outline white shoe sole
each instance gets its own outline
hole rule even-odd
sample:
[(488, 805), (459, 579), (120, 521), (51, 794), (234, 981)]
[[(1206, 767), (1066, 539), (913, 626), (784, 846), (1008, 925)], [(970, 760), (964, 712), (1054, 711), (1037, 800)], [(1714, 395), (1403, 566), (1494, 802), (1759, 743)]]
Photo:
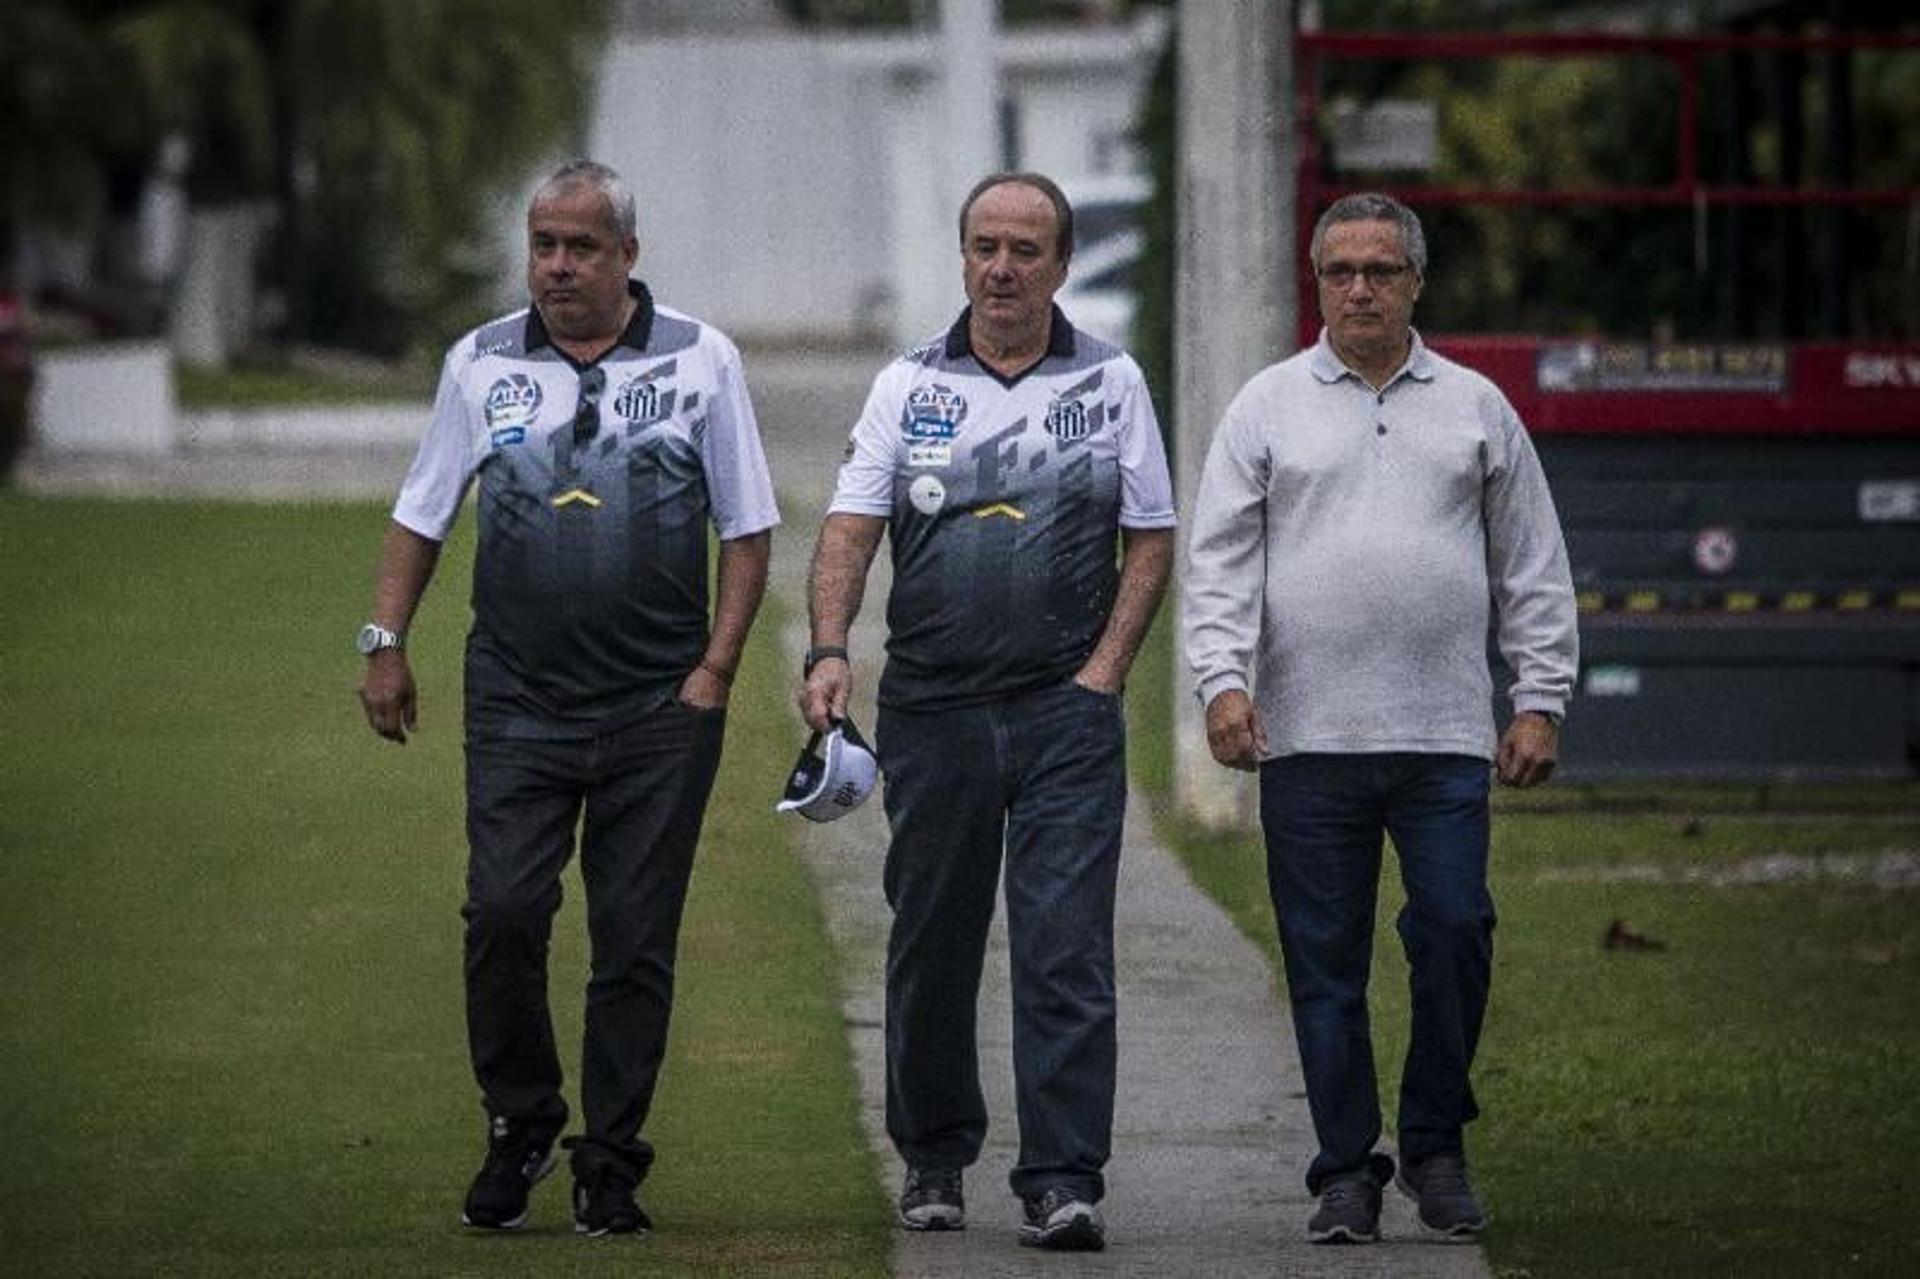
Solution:
[(1018, 1241), (1025, 1246), (1057, 1251), (1101, 1251), (1105, 1245), (1104, 1225), (1091, 1205), (1075, 1204), (1059, 1210), (1043, 1225), (1022, 1224)]
[(910, 1216), (906, 1211), (899, 1213), (898, 1220), (901, 1227), (909, 1231), (926, 1232), (960, 1231), (965, 1228), (964, 1210), (952, 1207), (934, 1207), (913, 1210), (919, 1215)]

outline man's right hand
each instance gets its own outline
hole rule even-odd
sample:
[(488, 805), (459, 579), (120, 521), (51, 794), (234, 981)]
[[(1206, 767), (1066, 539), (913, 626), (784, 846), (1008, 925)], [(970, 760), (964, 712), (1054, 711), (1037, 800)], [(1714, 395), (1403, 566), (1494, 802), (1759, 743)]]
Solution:
[(1256, 708), (1245, 689), (1232, 689), (1216, 695), (1206, 708), (1206, 731), (1210, 751), (1217, 762), (1227, 767), (1245, 771), (1256, 771), (1267, 750), (1266, 736)]
[(797, 700), (801, 714), (809, 727), (817, 731), (828, 731), (834, 721), (845, 718), (852, 687), (851, 671), (847, 660), (836, 657), (823, 657), (816, 663), (801, 688)]
[(416, 687), (403, 649), (389, 648), (368, 657), (359, 696), (369, 724), (381, 736), (404, 746), (408, 733), (415, 729), (417, 712)]

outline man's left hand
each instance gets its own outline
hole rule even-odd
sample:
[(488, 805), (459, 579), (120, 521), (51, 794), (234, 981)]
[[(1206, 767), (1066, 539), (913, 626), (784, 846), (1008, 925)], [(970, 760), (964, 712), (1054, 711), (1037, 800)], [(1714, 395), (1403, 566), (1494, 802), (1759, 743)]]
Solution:
[(699, 665), (691, 671), (681, 685), (677, 697), (681, 702), (696, 709), (705, 710), (722, 709), (728, 705), (729, 685), (704, 665)]
[(1091, 691), (1110, 696), (1119, 696), (1123, 690), (1123, 682), (1115, 679), (1103, 669), (1097, 671), (1091, 662), (1082, 667), (1072, 678), (1074, 682)]
[(1522, 712), (1514, 716), (1500, 741), (1496, 757), (1496, 775), (1501, 783), (1523, 789), (1547, 782), (1557, 765), (1559, 728), (1551, 718), (1538, 712)]

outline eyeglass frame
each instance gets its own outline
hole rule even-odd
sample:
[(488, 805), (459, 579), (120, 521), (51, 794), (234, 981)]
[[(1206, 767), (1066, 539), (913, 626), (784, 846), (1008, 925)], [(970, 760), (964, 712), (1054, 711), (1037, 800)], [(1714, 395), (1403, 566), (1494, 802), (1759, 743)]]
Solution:
[(1395, 264), (1369, 263), (1357, 266), (1345, 263), (1315, 268), (1315, 276), (1323, 285), (1340, 291), (1351, 288), (1356, 279), (1365, 278), (1370, 288), (1381, 289), (1396, 283), (1410, 273), (1417, 276), (1418, 270), (1410, 260)]

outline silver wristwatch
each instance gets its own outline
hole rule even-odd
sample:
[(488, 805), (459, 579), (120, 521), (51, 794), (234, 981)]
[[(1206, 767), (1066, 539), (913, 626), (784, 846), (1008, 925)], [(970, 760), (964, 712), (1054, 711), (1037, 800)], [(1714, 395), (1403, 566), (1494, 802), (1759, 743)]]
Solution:
[(370, 656), (385, 649), (405, 649), (405, 633), (386, 629), (370, 621), (359, 630), (356, 642), (357, 651), (364, 656)]

